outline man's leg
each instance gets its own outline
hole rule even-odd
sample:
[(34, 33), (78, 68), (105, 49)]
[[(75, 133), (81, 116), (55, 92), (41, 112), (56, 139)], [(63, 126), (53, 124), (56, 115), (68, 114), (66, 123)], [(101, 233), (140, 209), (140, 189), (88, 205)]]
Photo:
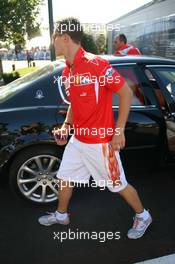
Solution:
[(70, 199), (71, 199), (73, 188), (75, 185), (75, 183), (87, 183), (89, 182), (90, 174), (88, 170), (84, 164), (82, 160), (82, 144), (76, 140), (69, 140), (69, 141), (64, 151), (63, 158), (56, 176), (57, 176), (58, 180), (58, 187), (59, 185), (58, 192), (58, 206), (56, 211), (43, 216), (38, 219), (39, 223), (43, 225), (48, 226), (54, 224), (61, 224), (65, 225), (70, 223), (69, 216), (68, 212), (67, 211)]
[(143, 236), (146, 230), (151, 223), (152, 222), (152, 218), (150, 214), (147, 210), (145, 210), (139, 197), (137, 192), (134, 188), (134, 187), (129, 184), (127, 184), (127, 185), (123, 190), (118, 192), (132, 208), (135, 212), (136, 213), (135, 215), (134, 222), (132, 227), (128, 232), (127, 236), (131, 239), (135, 239), (139, 238)]
[(139, 197), (137, 192), (135, 188), (129, 184), (128, 184), (125, 189), (121, 190), (123, 191), (118, 192), (132, 208), (135, 212), (139, 214), (143, 212), (144, 208)]
[(39, 223), (46, 226), (49, 226), (53, 224), (61, 224), (66, 225), (70, 223), (69, 216), (67, 212), (68, 207), (70, 199), (72, 195), (73, 187), (68, 181), (59, 180), (58, 200), (58, 206), (56, 211), (52, 213), (48, 213), (48, 215), (43, 216), (38, 219)]
[[(116, 181), (114, 185), (107, 184), (108, 189), (112, 192), (119, 193), (132, 208), (135, 212), (135, 216), (133, 226), (128, 232), (128, 238), (136, 239), (142, 236), (152, 221), (150, 213), (144, 208), (136, 190), (129, 184), (127, 182), (123, 168), (120, 158), (119, 152), (115, 151), (111, 151), (110, 143), (104, 143), (100, 149), (101, 151), (98, 156), (93, 154), (89, 157), (91, 150), (87, 152), (88, 154), (86, 158), (86, 162), (89, 162), (89, 168), (91, 168), (91, 174), (96, 180), (103, 179), (104, 175), (106, 176), (106, 179), (111, 179), (115, 177)], [(98, 147), (97, 151), (99, 150)], [(91, 162), (90, 157), (92, 160)]]
[(66, 213), (68, 208), (69, 202), (72, 195), (73, 190), (73, 186), (66, 181), (60, 180), (59, 192), (58, 197), (59, 202), (58, 203), (57, 211), (61, 213)]

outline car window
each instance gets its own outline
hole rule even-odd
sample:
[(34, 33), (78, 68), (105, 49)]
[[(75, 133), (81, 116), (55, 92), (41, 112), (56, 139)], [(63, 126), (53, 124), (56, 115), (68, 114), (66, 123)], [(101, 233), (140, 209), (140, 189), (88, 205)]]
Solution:
[(160, 88), (159, 83), (157, 81), (156, 76), (152, 74), (152, 73), (149, 69), (145, 69), (145, 73), (153, 89), (159, 104), (161, 109), (164, 111), (168, 111), (168, 106), (164, 96), (161, 89)]
[[(134, 68), (128, 67), (115, 67), (120, 74), (124, 77), (128, 85), (129, 85), (133, 92), (133, 98), (132, 105), (135, 106), (144, 106), (145, 104), (145, 100), (140, 84), (138, 79)], [(113, 95), (113, 105), (118, 105), (118, 96), (115, 92)]]
[(157, 68), (153, 70), (155, 71), (157, 76), (159, 77), (163, 84), (166, 88), (170, 94), (173, 98), (175, 101), (175, 67), (171, 68)]

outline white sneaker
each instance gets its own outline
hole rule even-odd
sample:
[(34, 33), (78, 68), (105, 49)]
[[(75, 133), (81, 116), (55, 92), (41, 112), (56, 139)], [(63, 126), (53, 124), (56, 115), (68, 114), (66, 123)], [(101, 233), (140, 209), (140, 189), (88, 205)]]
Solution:
[(41, 225), (49, 226), (55, 224), (68, 225), (70, 222), (69, 216), (67, 216), (64, 220), (60, 220), (57, 218), (56, 217), (56, 212), (50, 213), (52, 212), (47, 212), (47, 215), (45, 215), (39, 218), (38, 221)]
[(135, 215), (133, 226), (128, 232), (127, 234), (128, 238), (132, 239), (136, 239), (142, 237), (149, 226), (152, 222), (152, 218), (149, 212), (149, 216), (147, 220), (142, 220), (144, 219), (136, 216)]

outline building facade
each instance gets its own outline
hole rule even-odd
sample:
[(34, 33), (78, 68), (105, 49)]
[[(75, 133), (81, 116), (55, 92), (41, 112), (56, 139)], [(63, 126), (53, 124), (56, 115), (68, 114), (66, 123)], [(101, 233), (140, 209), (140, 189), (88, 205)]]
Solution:
[(155, 55), (175, 59), (175, 0), (154, 0), (149, 3), (107, 24), (112, 24), (115, 29), (116, 26), (116, 30), (108, 31), (107, 35), (108, 39), (108, 53), (110, 54), (114, 52), (113, 43), (114, 36), (118, 34), (124, 33), (128, 39), (128, 43), (138, 47), (142, 54), (149, 55)]

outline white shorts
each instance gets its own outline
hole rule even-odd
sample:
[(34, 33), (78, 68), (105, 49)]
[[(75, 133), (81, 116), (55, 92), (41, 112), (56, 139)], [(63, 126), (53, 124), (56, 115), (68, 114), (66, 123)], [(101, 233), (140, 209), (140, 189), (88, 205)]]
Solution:
[(89, 181), (90, 176), (94, 177), (93, 178), (92, 187), (106, 187), (112, 192), (118, 192), (124, 189), (127, 185), (125, 175), (118, 151), (114, 151), (109, 143), (89, 144), (81, 142), (72, 136), (65, 149), (63, 156), (63, 158), (57, 173), (57, 178), (67, 182), (77, 183), (78, 187), (82, 184), (86, 185)]

